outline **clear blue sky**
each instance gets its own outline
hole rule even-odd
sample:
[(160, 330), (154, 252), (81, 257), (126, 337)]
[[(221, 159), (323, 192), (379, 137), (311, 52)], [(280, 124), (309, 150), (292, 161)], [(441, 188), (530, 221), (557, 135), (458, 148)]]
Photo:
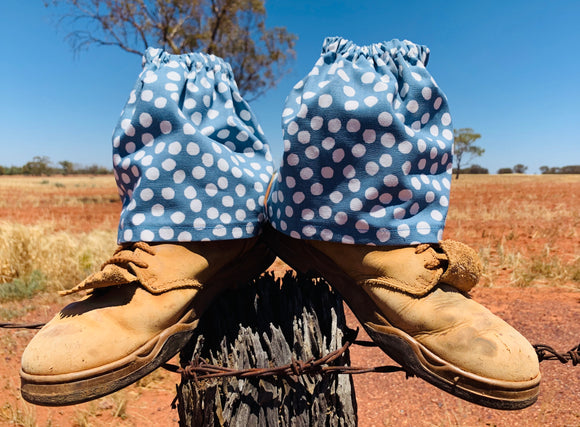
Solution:
[[(474, 161), (494, 173), (500, 168), (522, 163), (529, 167), (528, 173), (537, 173), (540, 165), (561, 166), (580, 163), (580, 23), (580, 1), (574, 0), (431, 1), (351, 0), (268, 0), (268, 26), (284, 26), (299, 37), (293, 71), (280, 82), (278, 87), (252, 104), (277, 157), (282, 152), (280, 118), (285, 98), (292, 86), (309, 71), (318, 57), (324, 37), (338, 35), (362, 45), (395, 38), (406, 39), (429, 46), (431, 53), (428, 68), (448, 96), (455, 128), (470, 127), (483, 135), (478, 144), (486, 149), (485, 154)], [(0, 165), (22, 165), (37, 155), (48, 155), (53, 162), (68, 160), (85, 165), (96, 164), (111, 167), (110, 135), (140, 69), (140, 58), (113, 47), (94, 47), (76, 57), (64, 39), (66, 28), (56, 29), (51, 20), (53, 11), (45, 9), (41, 0), (1, 0), (0, 5), (0, 89)]]

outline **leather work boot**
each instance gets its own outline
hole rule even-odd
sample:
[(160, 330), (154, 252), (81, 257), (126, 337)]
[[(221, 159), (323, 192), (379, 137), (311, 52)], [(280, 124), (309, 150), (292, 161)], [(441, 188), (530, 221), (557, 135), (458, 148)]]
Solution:
[(265, 240), (280, 257), (297, 271), (318, 273), (339, 291), (374, 342), (394, 360), (405, 368), (408, 374), (416, 375), (441, 389), (470, 402), (498, 409), (520, 409), (535, 403), (539, 392), (540, 375), (537, 355), (527, 340), (508, 324), (474, 301), (466, 293), (478, 282), (482, 267), (475, 251), (458, 242), (451, 241), (407, 247), (357, 245), (294, 239), (268, 226), (264, 233)]
[(213, 299), (224, 289), (251, 279), (265, 270), (275, 258), (265, 244), (257, 238), (206, 242), (149, 244), (141, 242), (123, 245), (103, 267), (101, 271), (90, 276), (66, 294), (90, 289), (88, 296), (65, 307), (31, 339), (23, 354), (20, 374), (22, 396), (30, 403), (53, 406), (75, 404), (100, 397), (118, 390), (145, 376), (174, 356), (190, 339), (201, 315)]

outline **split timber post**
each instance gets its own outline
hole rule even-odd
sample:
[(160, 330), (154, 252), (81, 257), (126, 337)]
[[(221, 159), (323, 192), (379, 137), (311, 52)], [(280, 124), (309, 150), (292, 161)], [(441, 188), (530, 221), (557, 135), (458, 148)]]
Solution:
[[(288, 365), (294, 360), (306, 361), (312, 358), (317, 359), (343, 347), (345, 335), (353, 332), (346, 326), (342, 300), (323, 280), (297, 276), (291, 270), (281, 280), (275, 278), (273, 273), (266, 273), (255, 280), (234, 290), (228, 291), (216, 300), (200, 320), (196, 333), (181, 354), (181, 366), (187, 365), (194, 360), (203, 360), (210, 364), (236, 369), (267, 368)], [(356, 401), (352, 379), (349, 374), (323, 373), (312, 375), (248, 377), (243, 378), (225, 377), (198, 380), (184, 378), (177, 389), (177, 397), (180, 426), (315, 426), (353, 426), (357, 424)], [(348, 350), (333, 363), (344, 367), (350, 364)]]

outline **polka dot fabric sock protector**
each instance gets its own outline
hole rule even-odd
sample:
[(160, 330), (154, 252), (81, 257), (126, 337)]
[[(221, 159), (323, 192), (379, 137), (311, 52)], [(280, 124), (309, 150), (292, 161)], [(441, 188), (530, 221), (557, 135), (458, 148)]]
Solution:
[(362, 244), (399, 245), (438, 242), (441, 238), (447, 212), (451, 176), (453, 131), (446, 98), (426, 69), (429, 52), (427, 48), (405, 41), (394, 40), (361, 47), (345, 39), (334, 37), (325, 39), (321, 56), (310, 73), (295, 85), (287, 100), (282, 119), (284, 140), (283, 162), (273, 186), (268, 203), (268, 215), (274, 228), (295, 238)]
[(264, 195), (273, 172), (272, 159), (262, 131), (250, 109), (239, 93), (230, 65), (215, 56), (196, 53), (172, 55), (159, 49), (148, 49), (144, 56), (144, 66), (113, 134), (113, 161), (115, 175), (123, 204), (118, 233), (118, 243), (140, 241), (194, 241), (248, 238), (258, 234), (260, 224), (264, 219)]

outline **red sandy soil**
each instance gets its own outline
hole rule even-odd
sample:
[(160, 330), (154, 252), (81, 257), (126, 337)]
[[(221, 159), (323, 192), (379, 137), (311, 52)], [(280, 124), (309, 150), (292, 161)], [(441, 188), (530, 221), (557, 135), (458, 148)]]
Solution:
[[(580, 426), (580, 366), (545, 360), (541, 365), (543, 380), (539, 399), (534, 405), (523, 410), (510, 412), (487, 409), (458, 399), (416, 378), (406, 379), (404, 373), (355, 375), (354, 379), (360, 426)], [(24, 402), (19, 394), (19, 355), (36, 331), (3, 329), (0, 331), (1, 351), (4, 363), (0, 365), (0, 376), (5, 384), (0, 390), (0, 425), (59, 426), (87, 425), (142, 426), (176, 426), (178, 421), (177, 411), (170, 408), (179, 376), (160, 369), (139, 384), (133, 385), (110, 396), (80, 405), (56, 408), (35, 407)], [(497, 288), (485, 288), (473, 291), (473, 297), (518, 329), (533, 343), (549, 344), (562, 353), (579, 343), (580, 307), (580, 293), (556, 288), (533, 289)], [(351, 366), (366, 367), (393, 364), (391, 360), (378, 349), (355, 346), (351, 351)], [(18, 320), (22, 322), (46, 322), (63, 303), (45, 302), (46, 296), (39, 296), (25, 304), (32, 310)], [(350, 328), (358, 325), (352, 314), (346, 311)], [(369, 339), (362, 331), (359, 339)], [(12, 303), (3, 305), (9, 308), (18, 304)], [(15, 415), (20, 410), (20, 419)]]
[[(472, 296), (515, 327), (533, 344), (548, 344), (563, 353), (580, 343), (580, 291), (577, 279), (537, 280), (528, 288), (507, 287), (513, 284), (512, 270), (501, 265), (498, 253), (500, 249), (522, 254), (528, 260), (549, 248), (548, 256), (569, 263), (577, 262), (580, 256), (580, 177), (560, 180), (553, 177), (461, 177), (460, 181), (454, 181), (445, 237), (464, 241), (477, 249), (491, 247), (490, 264), (492, 279), (472, 291)], [(580, 426), (580, 366), (545, 360), (541, 365), (543, 379), (540, 396), (536, 404), (524, 410), (509, 412), (487, 409), (457, 399), (416, 378), (405, 379), (405, 374), (367, 374), (354, 376), (360, 426)], [(0, 425), (51, 426), (93, 425), (138, 426), (177, 426), (178, 414), (170, 406), (175, 394), (175, 384), (180, 381), (177, 375), (159, 369), (146, 379), (111, 396), (80, 405), (58, 408), (32, 407), (19, 397), (19, 355), (36, 331), (0, 329), (0, 353), (5, 361), (0, 366)], [(69, 200), (85, 197), (68, 186), (64, 189), (56, 187), (38, 196), (42, 203), (20, 204), (20, 209), (11, 209), (9, 204), (0, 208), (0, 220), (16, 221), (28, 224), (49, 220), (54, 222), (57, 229), (80, 232), (96, 228), (115, 228), (120, 207), (113, 184), (104, 189), (91, 189), (88, 194), (93, 199), (80, 203), (62, 202), (64, 191), (70, 191)], [(70, 299), (55, 301), (53, 297), (41, 295), (29, 301), (1, 304), (0, 309), (17, 312), (13, 322), (45, 322)], [(351, 351), (352, 366), (378, 366), (393, 363), (377, 348), (354, 347)], [(348, 312), (349, 326), (357, 327), (356, 319)], [(64, 206), (53, 206), (51, 200), (58, 196)], [(17, 197), (11, 189), (1, 197)]]
[(60, 176), (42, 177), (24, 176), (20, 177), (0, 176), (0, 220), (28, 225), (40, 223), (53, 223), (55, 231), (67, 231), (73, 233), (87, 232), (96, 229), (115, 229), (121, 209), (121, 202), (112, 176)]
[[(404, 374), (366, 374), (355, 378), (360, 426), (580, 426), (580, 364), (574, 367), (570, 362), (565, 365), (555, 361), (543, 361), (540, 366), (543, 379), (538, 401), (530, 407), (519, 411), (502, 411), (485, 408), (460, 400), (427, 384), (416, 378), (405, 379)], [(533, 344), (548, 344), (563, 353), (580, 343), (580, 294), (553, 288), (521, 290), (517, 289), (500, 288), (473, 290), (472, 296), (516, 328)], [(351, 354), (351, 365), (377, 366), (386, 363), (387, 358), (376, 348), (355, 348)]]

